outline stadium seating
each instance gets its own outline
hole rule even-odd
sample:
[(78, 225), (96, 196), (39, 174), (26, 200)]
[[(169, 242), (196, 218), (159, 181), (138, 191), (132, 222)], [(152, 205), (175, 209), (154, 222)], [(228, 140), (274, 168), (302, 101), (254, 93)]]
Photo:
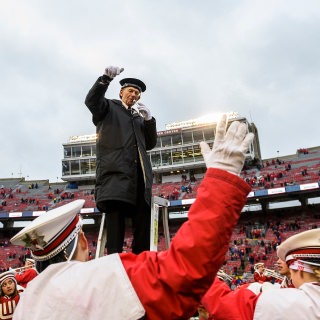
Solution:
[[(0, 189), (5, 189), (6, 197), (1, 201), (0, 197), (0, 211), (11, 212), (47, 210), (69, 202), (74, 199), (83, 198), (86, 200), (85, 207), (95, 207), (95, 202), (92, 193), (94, 186), (80, 189), (68, 189), (68, 182), (55, 183), (49, 184), (49, 180), (31, 181), (26, 181), (23, 179), (0, 179)], [(268, 161), (263, 161), (264, 165), (260, 170), (256, 167), (242, 171), (241, 177), (249, 183), (254, 190), (275, 187), (282, 187), (288, 184), (300, 184), (318, 181), (320, 170), (320, 151), (310, 152), (306, 154), (297, 152), (297, 154), (289, 159), (278, 162), (276, 158)], [(197, 177), (196, 181), (191, 183), (192, 191), (188, 193), (181, 190), (182, 186), (187, 186), (191, 181), (175, 181), (158, 184), (154, 184), (152, 188), (152, 194), (166, 198), (170, 200), (187, 199), (191, 199), (196, 197), (197, 190), (201, 182), (201, 177)], [(63, 197), (64, 193), (74, 195), (71, 197)], [(264, 183), (259, 183), (260, 177), (264, 177)], [(22, 203), (21, 199), (35, 201)], [(4, 199), (6, 202), (6, 207), (1, 204)], [(37, 188), (30, 188), (30, 186), (37, 184)], [(291, 169), (287, 170), (287, 165), (291, 165)], [(11, 195), (9, 199), (9, 189)], [(302, 174), (303, 170), (306, 174)], [(60, 192), (56, 193), (57, 189)]]
[[(272, 214), (268, 212), (267, 221), (262, 221), (253, 213), (248, 212), (242, 215), (232, 235), (229, 248), (236, 247), (240, 250), (250, 249), (250, 253), (245, 253), (244, 268), (241, 264), (239, 254), (232, 254), (230, 250), (226, 255), (224, 269), (228, 274), (232, 274), (235, 270), (239, 273), (252, 272), (252, 263), (248, 260), (251, 252), (255, 260), (265, 258), (264, 262), (267, 268), (273, 269), (277, 258), (275, 249), (277, 244), (295, 233), (320, 226), (320, 215), (317, 208), (308, 207), (301, 214), (301, 208), (278, 211)], [(68, 189), (68, 183), (49, 184), (49, 180), (26, 181), (22, 179), (0, 179), (0, 189), (4, 191), (0, 196), (0, 212), (13, 212), (47, 210), (62, 205), (79, 198), (85, 199), (85, 208), (96, 208), (93, 192), (94, 185), (77, 189)], [(262, 168), (253, 168), (244, 170), (241, 174), (242, 178), (252, 185), (254, 190), (283, 186), (287, 183), (301, 184), (310, 182), (319, 181), (320, 161), (320, 151), (306, 153), (299, 153), (279, 163), (271, 159), (267, 166), (265, 160)], [(24, 248), (9, 245), (8, 240), (12, 235), (3, 229), (0, 236), (0, 270), (22, 266), (24, 257), (29, 254)], [(176, 190), (175, 199), (191, 199), (196, 197), (197, 191), (202, 179), (197, 176), (197, 180), (191, 183), (192, 191), (188, 193), (181, 190), (182, 186), (188, 185), (190, 181), (174, 181), (161, 184), (154, 184), (152, 188), (152, 195), (161, 195), (169, 200), (173, 200), (173, 194)], [(91, 256), (94, 257), (96, 252), (96, 243), (99, 230), (98, 225), (85, 229), (87, 235)], [(165, 241), (162, 226), (160, 222), (159, 231), (158, 251), (165, 250)], [(126, 231), (124, 251), (131, 251), (132, 237), (132, 230)], [(173, 237), (181, 223), (170, 221), (170, 236)], [(259, 177), (265, 177), (273, 175), (273, 180), (267, 181), (259, 185)], [(271, 246), (272, 250), (266, 251), (265, 246)], [(253, 230), (260, 230), (260, 234), (254, 234)], [(7, 202), (5, 206), (1, 205), (3, 201)], [(282, 177), (277, 176), (281, 171)], [(6, 246), (1, 245), (7, 241)], [(288, 164), (291, 168), (288, 171)]]

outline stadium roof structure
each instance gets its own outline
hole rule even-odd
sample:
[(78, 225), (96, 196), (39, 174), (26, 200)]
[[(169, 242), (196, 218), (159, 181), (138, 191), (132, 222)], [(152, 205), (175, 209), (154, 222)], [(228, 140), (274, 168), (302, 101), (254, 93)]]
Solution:
[[(163, 174), (169, 174), (174, 171), (205, 169), (205, 164), (201, 153), (200, 144), (201, 141), (206, 141), (209, 145), (213, 144), (217, 122), (220, 116), (218, 114), (190, 120), (168, 124), (165, 131), (158, 131), (158, 136), (157, 143), (154, 149), (148, 152), (153, 172), (156, 176), (155, 181), (159, 181)], [(62, 160), (62, 180), (71, 182), (84, 183), (83, 181), (90, 181), (94, 184), (96, 165), (96, 134), (91, 135), (77, 136), (70, 137), (68, 142), (63, 144), (64, 152), (64, 156)], [(235, 112), (228, 113), (229, 124), (236, 120), (246, 123), (249, 131), (255, 133), (255, 138), (247, 155), (247, 161), (261, 161), (261, 156), (258, 131), (254, 124), (249, 121)]]

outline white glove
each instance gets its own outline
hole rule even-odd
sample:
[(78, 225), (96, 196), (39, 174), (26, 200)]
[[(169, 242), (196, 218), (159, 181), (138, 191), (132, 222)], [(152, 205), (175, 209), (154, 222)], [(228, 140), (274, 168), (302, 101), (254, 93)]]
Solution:
[(142, 115), (146, 121), (151, 120), (152, 118), (150, 110), (144, 105), (142, 103), (138, 103), (136, 104), (139, 111)]
[(234, 174), (239, 175), (243, 167), (245, 159), (245, 154), (248, 150), (250, 145), (253, 141), (254, 135), (253, 133), (247, 133), (247, 128), (245, 123), (241, 123), (237, 121), (232, 122), (227, 132), (226, 131), (228, 121), (227, 120), (227, 115), (223, 114), (219, 121), (216, 128), (216, 134), (212, 150), (206, 142), (200, 142), (201, 151), (205, 161), (207, 168), (216, 168), (224, 170)]
[(124, 68), (117, 67), (113, 66), (108, 66), (105, 70), (104, 74), (110, 78), (113, 78), (118, 75), (125, 70), (124, 69)]

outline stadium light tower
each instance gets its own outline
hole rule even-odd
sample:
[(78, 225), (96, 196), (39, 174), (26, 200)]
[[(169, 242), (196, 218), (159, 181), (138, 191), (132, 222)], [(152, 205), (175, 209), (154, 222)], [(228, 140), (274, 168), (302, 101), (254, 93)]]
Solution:
[(279, 159), (279, 150), (277, 150), (277, 153)]
[(22, 170), (21, 165), (18, 173), (20, 178), (22, 177)]

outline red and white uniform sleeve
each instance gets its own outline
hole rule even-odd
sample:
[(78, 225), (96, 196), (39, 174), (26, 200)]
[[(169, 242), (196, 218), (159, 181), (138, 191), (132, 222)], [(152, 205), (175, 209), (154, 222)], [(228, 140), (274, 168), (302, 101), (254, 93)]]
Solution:
[(240, 215), (241, 210), (246, 202), (246, 197), (251, 187), (237, 176), (222, 170), (210, 168), (207, 172), (198, 191), (196, 200), (190, 209), (187, 222), (184, 223), (177, 233), (172, 242), (169, 250), (162, 252), (144, 252), (138, 255), (130, 254), (120, 254), (123, 265), (136, 292), (146, 311), (146, 319), (185, 319), (193, 315), (197, 308), (201, 297), (208, 289), (212, 283), (217, 272), (224, 261), (231, 235)]
[(242, 320), (253, 320), (254, 311), (259, 295), (257, 295), (251, 290), (247, 289), (248, 285), (244, 285), (232, 291), (227, 284), (217, 278), (216, 278), (210, 288), (204, 296), (201, 301), (203, 305), (212, 317), (215, 320), (225, 319)]
[(16, 278), (18, 284), (26, 288), (28, 283), (29, 282), (37, 276), (37, 272), (35, 269), (31, 268), (26, 270), (21, 274), (16, 274), (15, 278)]

